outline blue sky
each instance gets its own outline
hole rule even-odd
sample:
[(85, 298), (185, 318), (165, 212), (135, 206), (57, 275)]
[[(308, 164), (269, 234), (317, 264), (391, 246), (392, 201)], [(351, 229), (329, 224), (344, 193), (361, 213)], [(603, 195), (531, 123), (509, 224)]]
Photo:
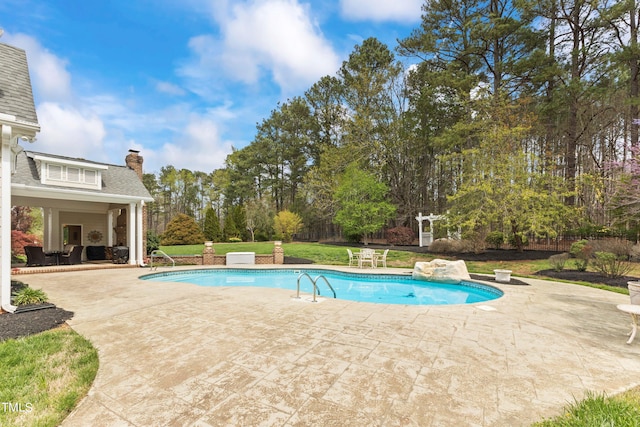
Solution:
[(145, 159), (144, 172), (157, 172), (166, 165), (208, 172), (221, 167), (232, 147), (240, 148), (249, 144), (255, 135), (256, 123), (267, 117), (279, 102), (300, 95), (323, 75), (334, 75), (356, 45), (369, 37), (376, 37), (394, 50), (397, 40), (408, 36), (420, 23), (422, 0), (33, 0), (1, 0), (0, 5), (0, 28), (5, 30), (0, 42), (23, 48), (27, 53), (41, 131), (35, 144), (23, 143), (26, 149), (118, 164), (122, 164), (129, 148), (140, 150)]

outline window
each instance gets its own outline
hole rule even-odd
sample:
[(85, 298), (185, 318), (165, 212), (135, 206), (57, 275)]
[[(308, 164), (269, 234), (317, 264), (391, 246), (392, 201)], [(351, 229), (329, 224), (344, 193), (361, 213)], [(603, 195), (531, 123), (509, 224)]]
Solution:
[(81, 170), (77, 168), (67, 167), (67, 180), (71, 182), (81, 182)]
[(62, 167), (57, 165), (48, 165), (47, 171), (47, 175), (48, 179), (55, 180), (62, 180)]
[(40, 161), (41, 175), (41, 181), (43, 184), (100, 190), (102, 186), (102, 171), (108, 169), (108, 166), (99, 164), (73, 160), (61, 159), (45, 156), (36, 155), (34, 159)]
[(85, 180), (84, 178), (85, 183), (90, 184), (95, 184), (96, 182), (97, 172), (93, 170), (85, 170)]

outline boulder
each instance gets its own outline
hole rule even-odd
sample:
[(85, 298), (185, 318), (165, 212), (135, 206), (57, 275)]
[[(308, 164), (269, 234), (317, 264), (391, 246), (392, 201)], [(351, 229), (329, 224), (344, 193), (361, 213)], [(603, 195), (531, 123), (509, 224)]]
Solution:
[(458, 283), (463, 280), (471, 280), (467, 270), (465, 262), (462, 260), (451, 261), (438, 259), (435, 259), (429, 262), (417, 262), (414, 267), (412, 277), (417, 280), (421, 280), (448, 283)]

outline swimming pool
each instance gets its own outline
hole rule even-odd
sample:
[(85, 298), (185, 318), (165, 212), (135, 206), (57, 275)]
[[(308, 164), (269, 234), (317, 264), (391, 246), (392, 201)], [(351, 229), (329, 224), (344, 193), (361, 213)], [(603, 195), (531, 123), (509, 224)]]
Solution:
[[(148, 274), (140, 278), (146, 280), (189, 283), (202, 286), (246, 286), (288, 289), (296, 292), (299, 278), (301, 294), (311, 295), (313, 291), (312, 279), (316, 281), (321, 296), (333, 298), (333, 294), (323, 280), (316, 280), (320, 276), (324, 276), (335, 291), (337, 298), (354, 301), (376, 303), (414, 305), (436, 305), (477, 303), (492, 300), (502, 296), (503, 292), (495, 287), (473, 282), (465, 281), (455, 284), (450, 284), (413, 280), (410, 276), (382, 274), (361, 274), (319, 269), (202, 269)], [(311, 276), (306, 278), (305, 273)]]

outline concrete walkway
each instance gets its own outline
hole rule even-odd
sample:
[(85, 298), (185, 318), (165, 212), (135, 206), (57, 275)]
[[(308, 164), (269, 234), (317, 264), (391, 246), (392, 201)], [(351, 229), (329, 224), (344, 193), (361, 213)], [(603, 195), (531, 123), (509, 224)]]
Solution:
[(640, 378), (640, 341), (625, 345), (631, 318), (615, 309), (616, 304), (629, 302), (629, 296), (573, 285), (525, 279), (531, 286), (500, 285), (506, 296), (484, 304), (445, 306), (406, 306), (359, 303), (332, 299), (314, 303), (292, 299), (294, 291), (254, 288), (209, 288), (192, 285), (138, 280), (139, 275), (149, 270), (117, 269), (28, 275), (19, 278), (35, 288), (42, 288), (56, 305), (76, 313), (69, 324), (98, 348), (100, 359), (99, 373), (89, 394), (62, 426), (527, 426), (536, 421), (559, 414), (566, 403), (582, 398), (587, 390), (611, 394), (639, 384)]

